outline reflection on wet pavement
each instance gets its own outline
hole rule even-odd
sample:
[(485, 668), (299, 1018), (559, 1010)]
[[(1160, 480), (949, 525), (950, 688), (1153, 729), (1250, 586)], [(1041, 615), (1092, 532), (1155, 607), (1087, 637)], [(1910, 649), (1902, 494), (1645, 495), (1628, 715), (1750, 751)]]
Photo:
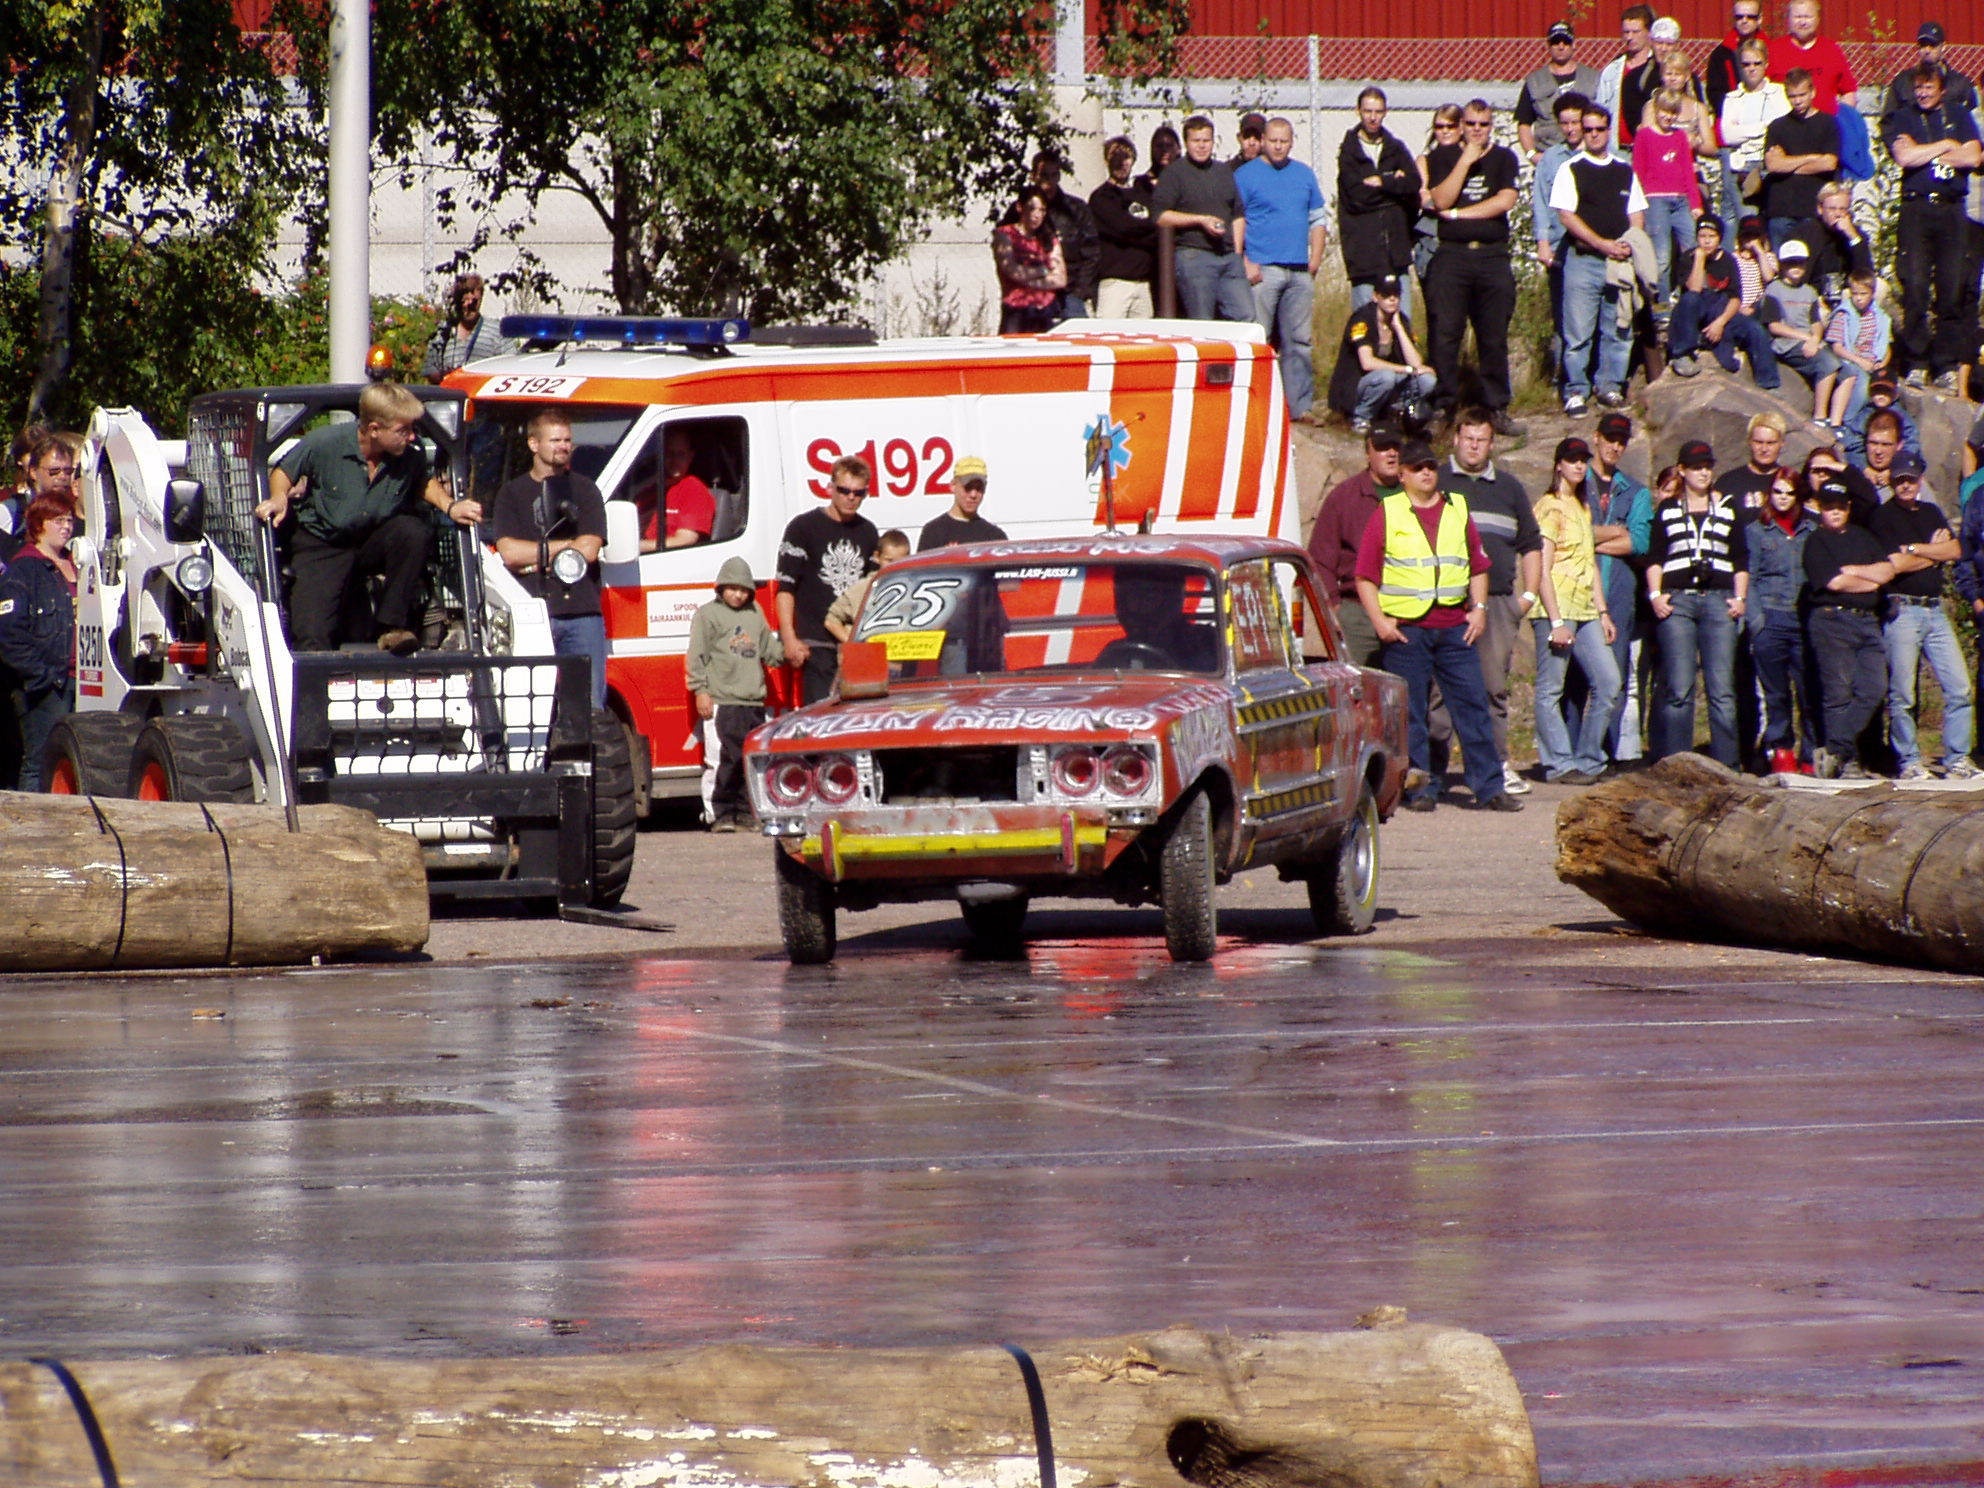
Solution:
[(1831, 984), (1598, 985), (1558, 966), (1479, 968), (1347, 945), (1231, 944), (1210, 967), (1177, 967), (1148, 939), (1046, 940), (1012, 963), (911, 946), (803, 971), (768, 962), (651, 959), (549, 966), (406, 967), (220, 978), (14, 981), (0, 996), (0, 1341), (14, 1357), (295, 1347), (402, 1354), (571, 1352), (744, 1338), (865, 1344), (1049, 1339), (1187, 1322), (1242, 1330), (1336, 1328), (1380, 1302), (1499, 1339), (1530, 1399), (1548, 1480), (1714, 1473), (1795, 1460), (1839, 1468), (1984, 1457), (1984, 994), (1954, 979), (1903, 980), (1847, 964)]

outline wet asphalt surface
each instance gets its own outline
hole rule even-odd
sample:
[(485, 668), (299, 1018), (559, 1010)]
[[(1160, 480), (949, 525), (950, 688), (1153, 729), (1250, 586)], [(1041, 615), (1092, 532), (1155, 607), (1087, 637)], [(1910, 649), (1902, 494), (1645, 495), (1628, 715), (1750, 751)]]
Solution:
[[(451, 921), (436, 927), (437, 962), (222, 977), (18, 978), (0, 984), (0, 1353), (74, 1358), (295, 1348), (415, 1357), (637, 1349), (729, 1339), (877, 1344), (1052, 1340), (1187, 1322), (1243, 1330), (1339, 1328), (1378, 1303), (1489, 1334), (1503, 1346), (1532, 1411), (1545, 1481), (1979, 1482), (1984, 1460), (1984, 983), (1782, 954), (1667, 946), (1634, 937), (1548, 877), (1548, 801), (1518, 819), (1440, 813), (1387, 827), (1386, 919), (1355, 943), (1311, 940), (1297, 890), (1249, 878), (1224, 891), (1226, 945), (1211, 967), (1173, 967), (1151, 913), (1066, 905), (1036, 910), (1024, 960), (980, 960), (941, 907), (846, 920), (836, 965), (796, 971), (770, 948), (762, 843), (644, 834), (642, 854), (737, 902), (728, 940), (686, 894), (683, 930), (609, 957), (580, 929)], [(526, 931), (574, 960), (507, 954)]]

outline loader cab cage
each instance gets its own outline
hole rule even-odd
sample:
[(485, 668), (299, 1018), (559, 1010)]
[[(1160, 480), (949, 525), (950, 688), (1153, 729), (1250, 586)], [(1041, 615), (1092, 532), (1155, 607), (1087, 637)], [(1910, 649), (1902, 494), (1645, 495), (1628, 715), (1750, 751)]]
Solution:
[[(263, 601), (276, 604), (287, 625), (287, 603), (277, 533), (255, 516), (255, 508), (268, 497), (271, 461), (285, 442), (304, 433), (325, 416), (340, 413), (355, 417), (363, 383), (243, 389), (205, 395), (193, 401), (188, 416), (187, 469), (205, 487), (205, 535), (253, 585)], [(423, 502), (421, 509), (435, 529), (427, 571), (433, 596), (461, 616), (469, 649), (479, 650), (482, 609), (478, 544), (473, 530), (455, 525)], [(454, 388), (407, 386), (424, 406), (414, 433), (428, 451), (432, 470), (447, 477), (458, 492), (467, 490), (467, 450), (463, 432), (466, 397)]]

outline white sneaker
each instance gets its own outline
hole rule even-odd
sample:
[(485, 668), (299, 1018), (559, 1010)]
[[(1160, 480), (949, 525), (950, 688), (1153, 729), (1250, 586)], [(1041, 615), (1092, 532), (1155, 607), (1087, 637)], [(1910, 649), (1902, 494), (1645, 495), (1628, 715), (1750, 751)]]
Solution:
[(1505, 764), (1503, 778), (1504, 789), (1510, 795), (1526, 795), (1532, 790), (1531, 783), (1516, 771), (1513, 766)]
[(1953, 779), (1974, 779), (1984, 774), (1969, 756), (1961, 755), (1947, 758), (1944, 768), (1945, 777)]
[(1927, 781), (1937, 778), (1927, 765), (1918, 760), (1910, 763), (1902, 768), (1896, 778), (1904, 782)]

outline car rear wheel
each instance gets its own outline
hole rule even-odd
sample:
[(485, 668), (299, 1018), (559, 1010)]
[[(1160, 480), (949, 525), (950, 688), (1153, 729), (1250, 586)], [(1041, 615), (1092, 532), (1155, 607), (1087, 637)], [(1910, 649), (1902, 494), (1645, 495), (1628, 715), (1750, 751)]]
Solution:
[(594, 751), (593, 802), (594, 875), (591, 905), (609, 909), (618, 905), (632, 876), (637, 840), (637, 824), (635, 776), (625, 728), (612, 712), (598, 709), (591, 715)]
[(1206, 961), (1215, 953), (1217, 935), (1214, 884), (1212, 814), (1209, 798), (1201, 791), (1194, 794), (1181, 811), (1163, 848), (1160, 860), (1160, 899), (1164, 920), (1167, 947), (1173, 961)]
[(792, 965), (822, 964), (833, 960), (837, 944), (836, 905), (833, 888), (783, 849), (774, 846), (779, 926), (784, 946)]
[(961, 901), (960, 906), (964, 920), (971, 934), (978, 940), (997, 946), (1009, 946), (1020, 942), (1029, 908), (1029, 898), (1023, 894), (1012, 898), (986, 901)]
[(1375, 918), (1380, 863), (1377, 806), (1374, 792), (1368, 782), (1362, 786), (1351, 825), (1327, 864), (1321, 864), (1308, 882), (1309, 901), (1315, 925), (1324, 935), (1354, 935), (1369, 931)]
[(127, 794), (134, 749), (144, 721), (131, 714), (108, 712), (72, 713), (55, 724), (43, 752), (39, 780), (42, 791), (58, 794), (121, 797)]
[(230, 718), (211, 715), (177, 714), (154, 719), (139, 734), (130, 758), (126, 793), (139, 800), (245, 804), (254, 801), (254, 785), (248, 741), (240, 726)]

